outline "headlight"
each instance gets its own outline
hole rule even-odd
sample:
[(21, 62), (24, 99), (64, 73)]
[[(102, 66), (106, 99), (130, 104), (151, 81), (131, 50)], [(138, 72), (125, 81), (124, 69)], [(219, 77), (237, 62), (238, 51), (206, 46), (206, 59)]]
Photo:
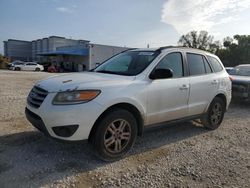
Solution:
[(57, 105), (77, 104), (88, 102), (92, 100), (98, 96), (101, 92), (100, 90), (84, 90), (80, 91), (76, 91), (60, 92), (54, 97), (52, 104)]

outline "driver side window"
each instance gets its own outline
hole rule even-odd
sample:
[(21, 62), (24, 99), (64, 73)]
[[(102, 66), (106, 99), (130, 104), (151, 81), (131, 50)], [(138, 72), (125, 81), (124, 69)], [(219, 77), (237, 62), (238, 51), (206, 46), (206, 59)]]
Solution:
[(174, 52), (167, 55), (162, 59), (156, 67), (156, 69), (171, 69), (173, 72), (173, 78), (183, 77), (183, 67), (182, 54), (178, 52)]

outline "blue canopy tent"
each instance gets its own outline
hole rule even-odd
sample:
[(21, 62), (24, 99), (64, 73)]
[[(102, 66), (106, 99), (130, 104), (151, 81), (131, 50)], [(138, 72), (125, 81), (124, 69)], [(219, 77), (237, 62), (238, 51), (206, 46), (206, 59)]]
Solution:
[(64, 47), (60, 48), (55, 51), (47, 52), (39, 53), (36, 55), (45, 56), (49, 56), (64, 55), (82, 56), (88, 56), (89, 54), (89, 49), (85, 48), (73, 48), (71, 47), (63, 48)]
[(82, 66), (86, 67), (86, 58), (88, 58), (89, 54), (89, 49), (81, 46), (69, 46), (65, 47), (59, 47), (54, 51), (44, 52), (36, 54), (42, 56), (46, 57), (53, 56), (58, 56), (58, 57), (55, 64), (66, 71), (79, 71), (79, 65)]

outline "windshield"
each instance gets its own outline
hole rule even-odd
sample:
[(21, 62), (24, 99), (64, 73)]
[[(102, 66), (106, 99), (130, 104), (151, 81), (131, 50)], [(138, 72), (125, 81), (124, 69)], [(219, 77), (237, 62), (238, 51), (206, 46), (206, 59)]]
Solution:
[(131, 75), (136, 75), (140, 73), (144, 70), (145, 70), (148, 65), (158, 56), (159, 52), (149, 51), (128, 51), (119, 54), (109, 59), (95, 69), (94, 68), (94, 72), (107, 73), (111, 74), (126, 75), (133, 76)]
[(231, 71), (231, 75), (246, 76), (250, 76), (250, 65), (249, 67), (247, 66), (243, 66), (241, 67), (236, 67)]

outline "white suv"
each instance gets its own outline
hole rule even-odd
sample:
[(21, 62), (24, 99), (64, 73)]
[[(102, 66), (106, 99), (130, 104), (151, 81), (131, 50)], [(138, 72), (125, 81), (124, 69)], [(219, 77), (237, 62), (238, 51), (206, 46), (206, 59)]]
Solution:
[(144, 128), (154, 124), (164, 123), (176, 121), (184, 121), (196, 119), (200, 119), (205, 128), (216, 129), (220, 125), (223, 119), (224, 113), (228, 107), (231, 99), (231, 82), (229, 76), (218, 57), (212, 54), (202, 51), (194, 49), (175, 47), (162, 47), (158, 49), (136, 49), (125, 51), (109, 59), (90, 72), (82, 73), (65, 74), (60, 76), (56, 76), (40, 81), (33, 87), (27, 99), (26, 118), (39, 130), (52, 137), (69, 141), (89, 139), (100, 157), (104, 160), (110, 161), (118, 159), (128, 152), (133, 145), (137, 136), (142, 134)]

